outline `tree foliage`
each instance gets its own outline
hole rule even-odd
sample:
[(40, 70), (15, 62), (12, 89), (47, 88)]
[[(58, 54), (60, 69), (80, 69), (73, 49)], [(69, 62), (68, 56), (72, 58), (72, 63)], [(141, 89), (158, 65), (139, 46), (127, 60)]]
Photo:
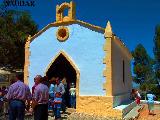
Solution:
[(154, 43), (154, 49), (155, 63), (155, 67), (156, 79), (159, 80), (160, 80), (160, 25), (157, 25), (155, 29)]
[(155, 29), (154, 44), (154, 50), (153, 48), (154, 56), (155, 56), (153, 60), (147, 53), (143, 45), (139, 44), (132, 53), (132, 54), (134, 58), (134, 71), (135, 77), (134, 75), (134, 80), (136, 83), (140, 83), (140, 89), (143, 91), (151, 90), (160, 100), (160, 85), (158, 84), (158, 80), (160, 84), (160, 25), (157, 25)]
[(154, 66), (155, 74), (155, 78), (158, 84), (158, 87), (157, 88), (159, 89), (155, 90), (155, 91), (160, 101), (160, 25), (157, 25), (155, 28), (154, 44), (154, 50), (153, 48), (154, 52), (154, 56), (155, 62)]
[(148, 55), (145, 49), (142, 44), (138, 44), (134, 51), (133, 50), (132, 54), (134, 58), (134, 67), (133, 71), (135, 75), (134, 80), (136, 83), (140, 83), (141, 84), (145, 82), (154, 82), (154, 76), (153, 72), (154, 74), (152, 67), (154, 62), (152, 58)]
[(5, 14), (1, 15), (0, 18), (0, 66), (12, 68), (23, 68), (24, 62), (24, 47), (26, 40), (29, 35), (33, 35), (38, 31), (37, 26), (37, 24), (32, 20), (30, 15), (26, 12), (10, 10), (10, 11), (5, 12)]

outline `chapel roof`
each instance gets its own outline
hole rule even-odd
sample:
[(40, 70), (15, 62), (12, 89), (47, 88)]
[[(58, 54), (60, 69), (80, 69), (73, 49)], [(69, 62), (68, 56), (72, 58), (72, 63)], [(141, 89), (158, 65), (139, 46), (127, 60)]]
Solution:
[(65, 26), (73, 24), (78, 24), (82, 26), (90, 29), (94, 31), (99, 32), (103, 34), (104, 34), (105, 30), (105, 28), (104, 28), (90, 24), (79, 20), (71, 20), (69, 21), (65, 21), (55, 22), (51, 23), (46, 26), (36, 34), (35, 35), (31, 37), (31, 42), (37, 37), (41, 34), (47, 30), (52, 27)]

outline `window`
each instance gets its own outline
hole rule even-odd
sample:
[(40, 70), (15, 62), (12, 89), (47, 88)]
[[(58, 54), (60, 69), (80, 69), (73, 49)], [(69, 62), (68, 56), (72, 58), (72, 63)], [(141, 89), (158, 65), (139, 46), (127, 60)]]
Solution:
[(67, 8), (64, 8), (63, 13), (63, 17), (68, 16), (69, 15), (68, 11), (69, 13), (69, 8), (65, 7)]
[(69, 31), (67, 27), (60, 27), (58, 30), (56, 36), (57, 34), (57, 39), (61, 42), (63, 42), (67, 40), (69, 36)]
[(123, 82), (125, 85), (125, 61), (123, 59)]

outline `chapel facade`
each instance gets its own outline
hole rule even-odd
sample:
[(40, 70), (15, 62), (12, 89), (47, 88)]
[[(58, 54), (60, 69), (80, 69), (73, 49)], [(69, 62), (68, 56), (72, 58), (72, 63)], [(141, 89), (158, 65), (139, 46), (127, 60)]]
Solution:
[[(47, 75), (50, 79), (56, 75), (60, 75), (62, 78), (66, 78), (67, 85), (68, 89), (71, 83), (75, 83), (76, 87), (76, 112), (84, 112), (88, 114), (93, 114), (103, 116), (109, 116), (113, 117), (122, 118), (133, 108), (134, 104), (129, 102), (130, 94), (132, 88), (132, 84), (131, 69), (130, 62), (132, 58), (132, 55), (122, 41), (113, 33), (111, 25), (109, 21), (107, 23), (105, 28), (93, 25), (76, 19), (76, 11), (74, 2), (66, 3), (66, 2), (56, 6), (56, 21), (50, 24), (43, 28), (43, 29), (33, 36), (29, 36), (25, 45), (25, 54), (24, 77), (25, 83), (29, 84), (30, 87), (32, 87), (34, 82), (34, 77), (38, 74)], [(68, 9), (68, 15), (64, 16), (64, 9)], [(124, 105), (122, 104), (127, 103)]]

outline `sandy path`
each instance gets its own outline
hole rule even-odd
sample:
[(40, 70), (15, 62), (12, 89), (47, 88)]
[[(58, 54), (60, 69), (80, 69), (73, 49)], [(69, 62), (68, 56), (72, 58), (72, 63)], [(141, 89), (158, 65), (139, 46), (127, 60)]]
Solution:
[(154, 115), (148, 115), (148, 107), (146, 104), (145, 106), (142, 111), (141, 111), (139, 116), (138, 119), (139, 120), (160, 120), (160, 105), (155, 105), (155, 108), (154, 113), (157, 115), (152, 116)]

